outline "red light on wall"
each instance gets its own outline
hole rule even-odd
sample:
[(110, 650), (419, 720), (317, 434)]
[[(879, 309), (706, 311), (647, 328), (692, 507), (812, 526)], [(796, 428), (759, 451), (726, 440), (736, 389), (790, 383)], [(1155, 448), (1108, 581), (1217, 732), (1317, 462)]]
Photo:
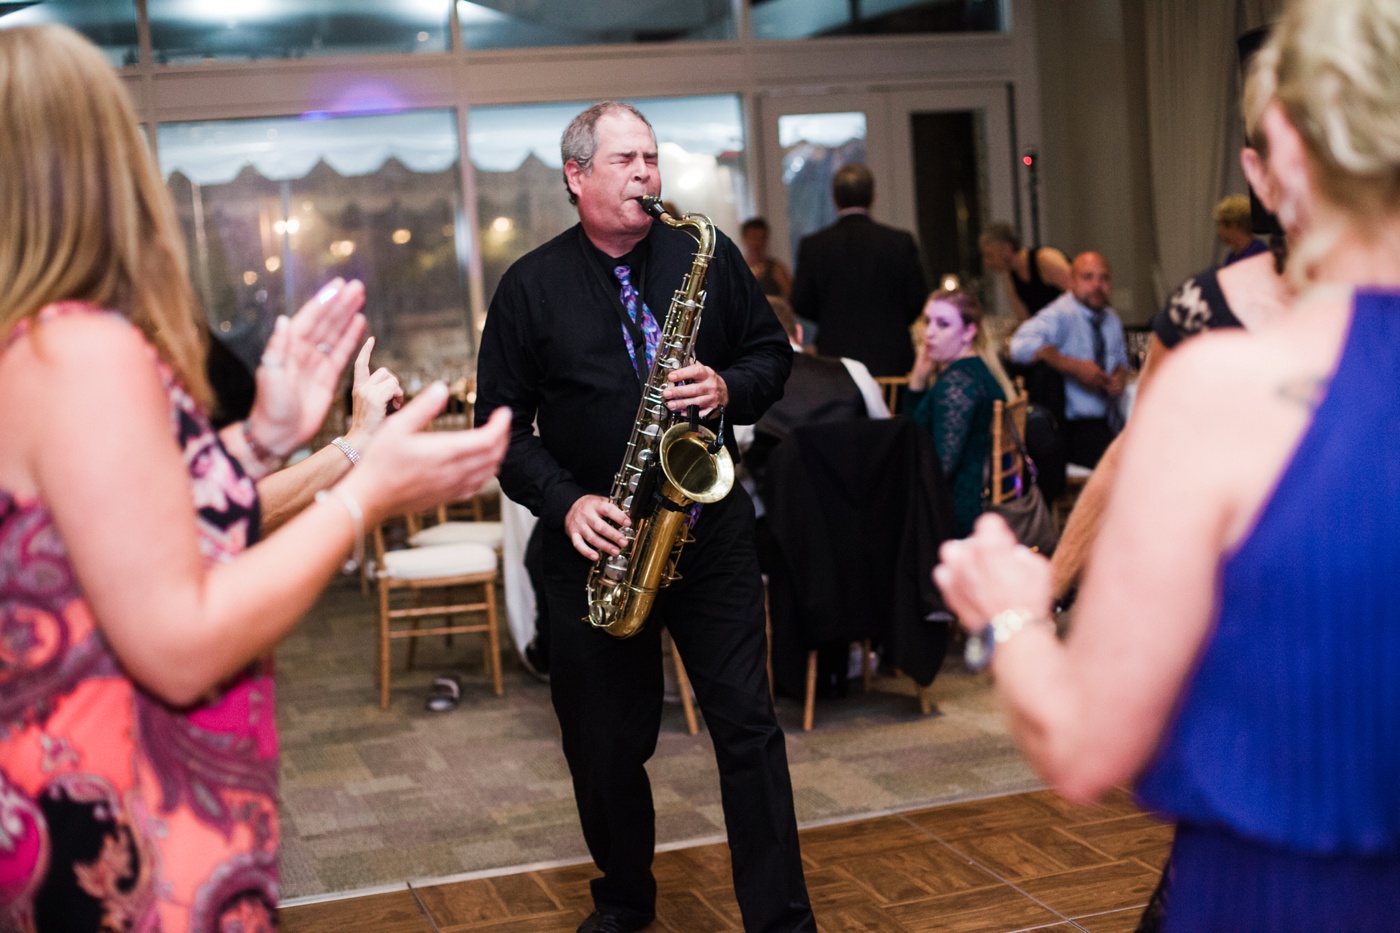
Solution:
[(1024, 155), (1022, 160), (1025, 165), (1030, 166), (1034, 164), (1034, 157), (1028, 155)]

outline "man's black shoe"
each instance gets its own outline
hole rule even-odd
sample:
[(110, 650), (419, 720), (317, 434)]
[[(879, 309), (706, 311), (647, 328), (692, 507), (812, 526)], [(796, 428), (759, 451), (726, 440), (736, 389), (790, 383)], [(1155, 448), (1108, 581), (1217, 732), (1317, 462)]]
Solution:
[(649, 925), (649, 921), (639, 924), (629, 920), (620, 914), (598, 910), (592, 913), (578, 928), (577, 933), (632, 933), (643, 929)]

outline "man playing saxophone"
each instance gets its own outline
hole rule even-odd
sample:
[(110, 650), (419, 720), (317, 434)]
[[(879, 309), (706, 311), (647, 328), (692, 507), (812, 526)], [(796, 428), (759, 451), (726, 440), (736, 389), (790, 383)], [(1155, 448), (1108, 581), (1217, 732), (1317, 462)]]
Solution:
[[(523, 257), (508, 269), (491, 303), (478, 360), (477, 419), (505, 405), (515, 414), (512, 442), (499, 474), (505, 493), (537, 514), (545, 527), (543, 596), (551, 626), (551, 687), (585, 839), (602, 876), (591, 881), (595, 912), (579, 928), (580, 933), (621, 933), (646, 927), (655, 916), (654, 813), (645, 764), (655, 750), (662, 705), (661, 631), (668, 628), (690, 676), (715, 746), (737, 898), (746, 931), (815, 931), (803, 876), (784, 743), (768, 694), (762, 587), (754, 549), (752, 503), (737, 485), (724, 499), (701, 507), (678, 563), (679, 579), (659, 592), (645, 627), (623, 640), (590, 625), (587, 579), (594, 561), (623, 549), (631, 519), (607, 495), (630, 439), (672, 294), (690, 271), (696, 243), (686, 232), (652, 220), (637, 198), (661, 194), (655, 136), (644, 116), (632, 106), (610, 101), (593, 105), (570, 122), (561, 142), (566, 187), (580, 223)], [(782, 393), (792, 355), (784, 334), (735, 244), (717, 232), (693, 363), (672, 371), (664, 403), (678, 413), (693, 405), (716, 431), (721, 407), (728, 423), (753, 423)]]

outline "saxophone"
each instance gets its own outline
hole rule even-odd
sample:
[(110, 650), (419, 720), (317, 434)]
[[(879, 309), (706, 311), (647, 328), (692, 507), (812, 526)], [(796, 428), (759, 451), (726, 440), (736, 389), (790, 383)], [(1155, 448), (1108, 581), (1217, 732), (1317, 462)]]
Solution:
[(699, 243), (691, 268), (671, 301), (622, 464), (615, 476), (609, 500), (632, 518), (631, 526), (622, 530), (628, 541), (614, 557), (603, 552), (590, 570), (588, 581), (588, 622), (621, 639), (637, 634), (648, 617), (659, 589), (678, 579), (675, 567), (683, 545), (691, 541), (686, 513), (692, 504), (718, 502), (728, 494), (735, 478), (732, 458), (714, 433), (700, 425), (693, 405), (686, 417), (668, 410), (663, 396), (668, 374), (693, 362), (694, 340), (699, 328), (705, 296), (703, 285), (715, 247), (715, 227), (707, 216), (689, 212), (678, 220), (667, 213), (659, 198), (645, 197), (638, 199), (648, 213), (668, 226), (685, 229)]

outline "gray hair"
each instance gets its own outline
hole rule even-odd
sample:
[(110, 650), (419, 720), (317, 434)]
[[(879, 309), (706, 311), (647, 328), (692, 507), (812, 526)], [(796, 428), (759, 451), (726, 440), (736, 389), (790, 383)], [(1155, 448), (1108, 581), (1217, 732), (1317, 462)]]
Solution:
[[(575, 117), (566, 128), (561, 139), (561, 155), (563, 164), (573, 160), (586, 173), (591, 172), (591, 164), (598, 146), (597, 124), (602, 117), (615, 113), (630, 114), (645, 124), (655, 140), (655, 131), (645, 116), (633, 105), (618, 101), (608, 100), (593, 104)], [(570, 204), (577, 204), (577, 197), (568, 187), (567, 174), (564, 178)]]

